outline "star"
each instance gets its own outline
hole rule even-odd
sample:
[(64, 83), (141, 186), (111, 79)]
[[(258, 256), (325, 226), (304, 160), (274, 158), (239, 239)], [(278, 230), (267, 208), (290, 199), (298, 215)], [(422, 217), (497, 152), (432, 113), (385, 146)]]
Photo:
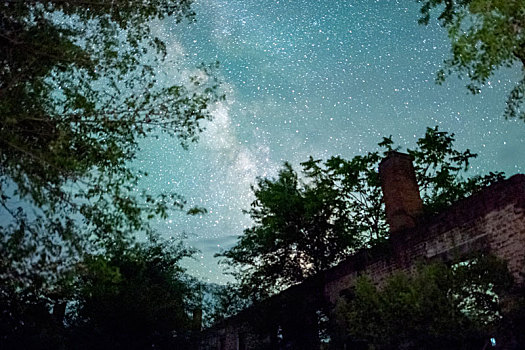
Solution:
[(177, 25), (170, 20), (155, 24), (156, 30), (167, 36), (168, 51), (177, 68), (165, 67), (171, 78), (183, 79), (196, 72), (195, 66), (201, 62), (221, 61), (217, 73), (227, 100), (210, 107), (215, 120), (206, 124), (199, 142), (186, 151), (181, 150), (173, 139), (145, 140), (135, 165), (150, 173), (142, 185), (156, 192), (172, 190), (185, 196), (189, 205), (206, 206), (208, 214), (195, 217), (174, 212), (169, 219), (154, 223), (156, 229), (166, 236), (187, 237), (187, 242), (201, 250), (199, 258), (185, 262), (189, 272), (206, 281), (224, 283), (228, 278), (213, 256), (222, 249), (229, 248), (252, 222), (241, 210), (248, 209), (253, 198), (250, 187), (258, 177), (274, 177), (285, 160), (297, 167), (310, 156), (321, 160), (337, 154), (347, 158), (375, 150), (382, 137), (392, 135), (395, 142), (403, 147), (413, 147), (415, 140), (424, 134), (426, 127), (440, 126), (441, 130), (455, 133), (458, 149), (470, 149), (480, 155), (471, 165), (472, 174), (503, 171), (510, 175), (524, 170), (521, 160), (525, 158), (524, 122), (502, 118), (506, 96), (519, 77), (519, 66), (499, 71), (479, 96), (470, 96), (461, 80), (451, 77), (442, 86), (435, 83), (436, 72), (449, 54), (450, 46), (445, 30), (435, 22), (425, 27), (418, 25), (419, 5), (415, 2), (387, 0), (369, 1), (320, 0), (316, 1), (270, 1), (242, 0), (201, 0), (195, 2), (196, 24)]

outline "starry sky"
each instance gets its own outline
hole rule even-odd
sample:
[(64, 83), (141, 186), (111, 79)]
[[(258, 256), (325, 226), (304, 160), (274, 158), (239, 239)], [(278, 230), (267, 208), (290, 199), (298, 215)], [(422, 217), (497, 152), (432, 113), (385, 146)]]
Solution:
[(207, 124), (199, 142), (190, 146), (189, 150), (182, 150), (177, 140), (167, 137), (145, 140), (134, 166), (150, 172), (142, 184), (152, 192), (174, 191), (184, 196), (189, 206), (196, 205), (206, 207), (209, 213), (201, 216), (190, 216), (174, 211), (167, 219), (154, 222), (154, 227), (166, 237), (186, 238), (186, 242), (200, 250), (195, 259), (184, 262), (189, 272), (205, 281), (223, 283), (228, 280), (213, 254), (232, 246), (243, 230), (251, 225), (250, 218), (242, 213), (254, 199), (250, 187), (258, 177), (274, 177), (285, 160), (297, 167), (310, 156), (322, 160), (338, 154), (346, 158), (375, 150), (382, 137), (392, 135), (395, 142), (404, 147), (412, 147), (428, 126), (455, 133), (458, 149), (469, 148), (480, 155), (472, 164), (472, 174), (495, 170), (504, 171), (509, 175), (525, 171), (525, 122), (516, 120), (508, 121), (503, 118), (506, 96), (521, 76), (520, 66), (499, 70), (478, 96), (469, 95), (464, 82), (452, 76), (441, 86), (435, 84), (436, 73), (451, 51), (446, 31), (435, 21), (426, 26), (417, 25), (420, 4), (410, 0), (199, 0), (194, 5), (196, 24), (176, 23), (170, 20), (153, 24), (153, 30), (168, 43), (168, 60), (159, 70), (168, 81), (177, 82), (197, 73), (196, 64), (220, 61), (216, 75), (221, 81), (226, 100), (209, 107), (215, 119)]

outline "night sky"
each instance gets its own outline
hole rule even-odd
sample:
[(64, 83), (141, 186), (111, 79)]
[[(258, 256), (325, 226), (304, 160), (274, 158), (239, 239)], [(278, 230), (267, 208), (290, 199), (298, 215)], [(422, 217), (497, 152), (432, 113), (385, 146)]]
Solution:
[(153, 192), (174, 191), (186, 197), (189, 206), (205, 206), (209, 212), (201, 217), (191, 217), (179, 212), (172, 213), (168, 219), (153, 223), (157, 230), (167, 237), (187, 237), (186, 242), (202, 251), (186, 264), (190, 272), (206, 281), (224, 283), (227, 279), (213, 254), (231, 246), (251, 221), (241, 210), (248, 209), (253, 198), (250, 188), (258, 176), (274, 176), (285, 160), (296, 166), (310, 157), (325, 159), (338, 154), (346, 158), (375, 150), (382, 137), (392, 135), (395, 142), (405, 147), (414, 147), (416, 139), (423, 136), (426, 128), (439, 125), (441, 130), (455, 133), (459, 150), (469, 148), (480, 155), (472, 164), (472, 174), (504, 170), (508, 176), (525, 170), (525, 122), (504, 120), (503, 113), (507, 94), (522, 75), (519, 66), (499, 71), (478, 96), (471, 96), (465, 87), (466, 83), (451, 75), (441, 87), (435, 84), (436, 73), (449, 54), (450, 46), (445, 30), (434, 21), (428, 26), (418, 26), (419, 4), (411, 0), (318, 0), (199, 0), (194, 5), (196, 24), (165, 22), (153, 24), (155, 32), (166, 40), (169, 52), (168, 61), (158, 72), (171, 82), (176, 83), (196, 73), (196, 64), (220, 61), (217, 73), (227, 100), (211, 107), (214, 118), (196, 144), (186, 151), (182, 150), (177, 140), (167, 137), (145, 140), (134, 167), (148, 171), (149, 175), (142, 184)]

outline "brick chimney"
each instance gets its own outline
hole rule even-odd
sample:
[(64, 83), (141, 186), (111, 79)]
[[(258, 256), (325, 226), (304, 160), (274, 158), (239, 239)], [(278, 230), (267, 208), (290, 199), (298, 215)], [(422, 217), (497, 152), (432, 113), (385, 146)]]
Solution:
[(379, 172), (386, 210), (387, 221), (390, 227), (390, 232), (393, 233), (405, 229), (415, 227), (417, 223), (417, 218), (422, 212), (422, 201), (420, 195), (412, 162), (412, 157), (408, 154), (392, 151), (383, 159), (379, 165)]

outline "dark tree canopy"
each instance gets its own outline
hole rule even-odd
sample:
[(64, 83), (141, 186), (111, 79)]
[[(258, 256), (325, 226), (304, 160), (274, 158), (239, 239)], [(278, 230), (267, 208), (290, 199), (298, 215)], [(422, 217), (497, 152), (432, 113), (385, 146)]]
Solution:
[[(254, 226), (244, 231), (235, 246), (219, 254), (240, 284), (241, 293), (254, 299), (264, 298), (338, 263), (345, 257), (358, 249), (372, 246), (384, 240), (388, 233), (377, 168), (382, 157), (381, 152), (377, 151), (348, 160), (333, 157), (324, 162), (312, 159), (302, 163), (303, 171), (300, 177), (287, 162), (276, 179), (259, 179), (253, 190), (256, 198), (247, 213), (254, 221)], [(469, 195), (487, 185), (503, 178), (502, 173), (491, 173), (485, 176), (465, 177), (470, 161), (477, 156), (469, 150), (459, 151), (454, 148), (454, 135), (441, 131), (437, 128), (427, 128), (426, 134), (418, 140), (416, 148), (406, 150), (414, 159), (414, 164), (426, 214), (436, 213), (459, 199)], [(378, 144), (386, 152), (393, 150), (393, 141), (388, 137)]]
[(235, 315), (252, 305), (251, 301), (243, 297), (238, 285), (230, 282), (224, 285), (215, 284), (211, 283), (203, 285), (203, 299), (202, 301), (204, 314), (203, 317), (203, 324), (205, 327), (209, 327), (219, 322), (220, 321)]
[[(78, 306), (77, 313), (69, 316), (81, 334), (110, 336), (112, 327), (122, 327), (123, 333), (140, 325), (142, 333), (136, 333), (138, 347), (143, 348), (159, 343), (150, 337), (166, 337), (172, 330), (187, 331), (190, 283), (178, 263), (190, 253), (182, 247), (158, 245), (147, 220), (156, 216), (165, 217), (171, 208), (181, 209), (185, 201), (175, 193), (152, 194), (138, 189), (139, 180), (147, 173), (130, 167), (143, 138), (156, 136), (163, 132), (174, 137), (185, 147), (196, 140), (202, 128), (201, 122), (211, 117), (207, 107), (222, 98), (218, 93), (218, 84), (213, 75), (214, 65), (198, 67), (196, 75), (185, 82), (162, 74), (158, 68), (161, 63), (177, 66), (177, 62), (167, 62), (167, 44), (150, 29), (153, 21), (193, 22), (192, 0), (29, 0), (5, 0), (0, 5), (0, 217), (0, 308), (1, 348), (49, 348), (60, 348), (71, 331), (52, 310), (59, 310), (61, 305)], [(139, 235), (151, 245), (136, 245), (135, 235)], [(113, 312), (113, 320), (102, 317), (107, 312)], [(200, 213), (201, 209), (193, 209), (190, 214)]]
[(199, 283), (187, 275), (180, 265), (181, 259), (192, 255), (193, 251), (172, 242), (155, 241), (127, 246), (109, 253), (88, 255), (71, 271), (53, 286), (52, 290), (42, 290), (37, 279), (31, 289), (18, 290), (19, 284), (16, 280), (4, 282), (0, 296), (1, 313), (0, 318), (0, 348), (5, 349), (136, 349), (155, 348), (159, 349), (190, 348), (197, 329), (191, 317), (194, 310), (200, 307)]
[(161, 349), (190, 348), (194, 329), (192, 317), (193, 310), (200, 306), (199, 284), (180, 267), (180, 260), (194, 252), (172, 242), (149, 244), (137, 244), (110, 256), (91, 256), (86, 261), (77, 281), (76, 296), (77, 304), (75, 310), (67, 315), (68, 321), (69, 343), (76, 342), (79, 349), (134, 349), (157, 348)]
[(420, 23), (428, 24), (434, 7), (439, 12), (438, 19), (447, 30), (452, 46), (452, 58), (445, 60), (445, 67), (438, 74), (437, 82), (442, 83), (446, 76), (456, 72), (461, 77), (466, 77), (470, 82), (467, 86), (470, 91), (475, 94), (480, 92), (480, 87), (486, 84), (498, 68), (521, 64), (522, 70), (521, 79), (509, 94), (505, 113), (505, 117), (518, 117), (525, 120), (524, 102), (525, 98), (525, 3), (521, 0), (417, 0), (422, 3)]

